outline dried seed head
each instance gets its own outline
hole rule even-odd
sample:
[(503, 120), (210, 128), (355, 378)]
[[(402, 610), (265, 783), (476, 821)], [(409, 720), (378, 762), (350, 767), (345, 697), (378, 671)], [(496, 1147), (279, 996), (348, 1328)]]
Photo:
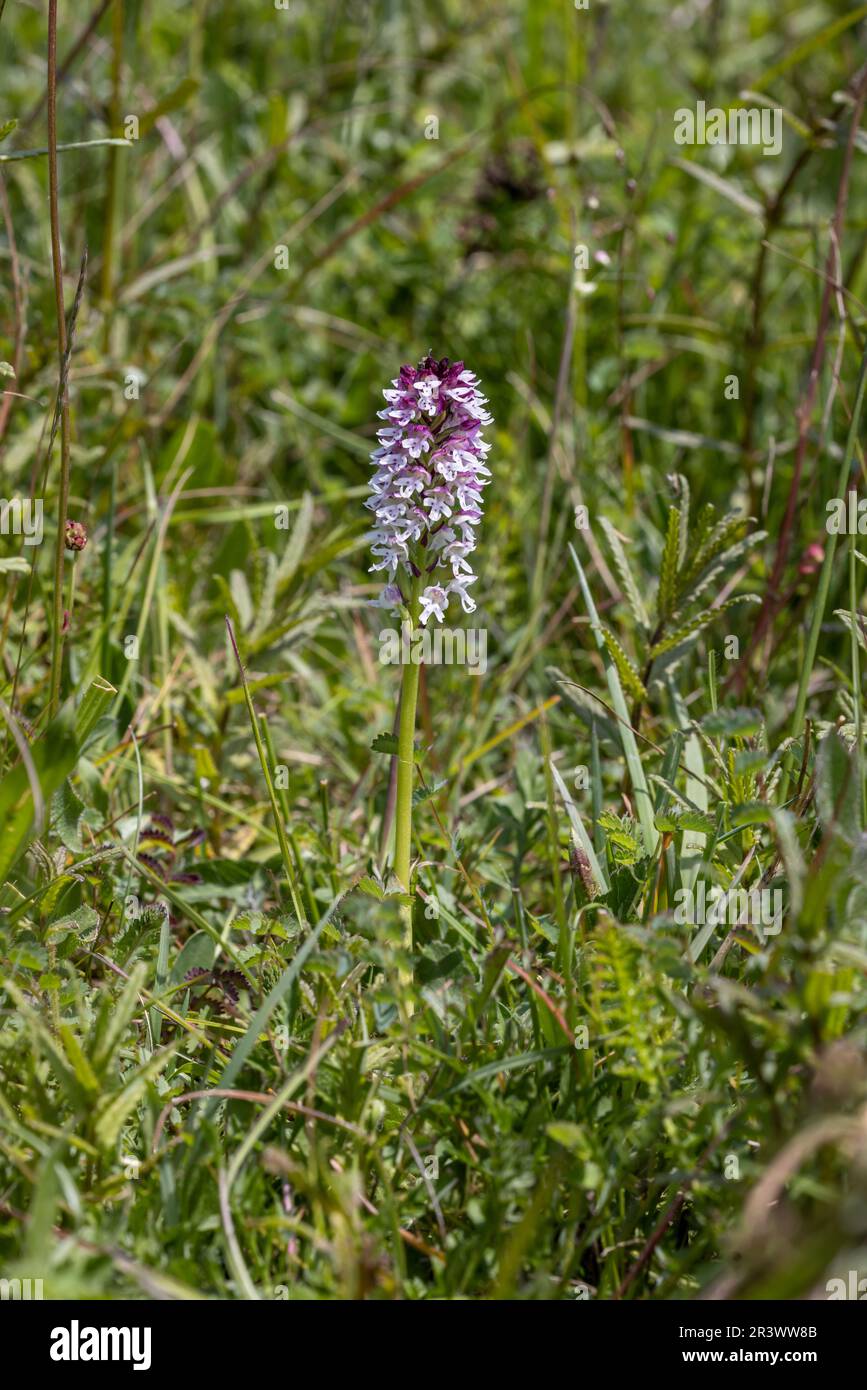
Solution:
[(580, 879), (588, 898), (593, 899), (598, 896), (598, 889), (587, 854), (578, 845), (573, 845), (570, 854), (570, 868)]

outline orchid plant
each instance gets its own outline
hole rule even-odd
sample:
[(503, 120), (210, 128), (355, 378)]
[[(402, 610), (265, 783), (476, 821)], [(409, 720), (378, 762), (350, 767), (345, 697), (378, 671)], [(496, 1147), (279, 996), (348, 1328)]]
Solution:
[[(411, 639), (417, 627), (444, 620), (452, 596), (458, 598), (465, 613), (474, 612), (476, 604), (468, 589), (477, 579), (469, 559), (476, 547), (475, 531), (482, 517), (482, 491), (491, 477), (485, 460), (490, 448), (481, 431), (493, 421), (475, 375), (462, 363), (428, 355), (415, 367), (405, 364), (384, 394), (386, 408), (377, 413), (386, 423), (378, 430), (378, 446), (372, 456), (371, 495), (365, 505), (374, 512), (371, 572), (384, 572), (386, 582), (375, 605), (400, 615)], [(410, 874), (415, 721), (420, 665), (410, 661), (403, 668), (399, 708), (395, 821), (394, 873), (407, 895), (411, 892)], [(411, 905), (404, 908), (405, 945), (412, 947)]]

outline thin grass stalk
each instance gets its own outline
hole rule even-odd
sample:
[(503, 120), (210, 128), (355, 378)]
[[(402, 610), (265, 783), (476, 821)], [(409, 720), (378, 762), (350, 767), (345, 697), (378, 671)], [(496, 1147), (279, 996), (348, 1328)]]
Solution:
[(555, 919), (558, 926), (558, 951), (561, 971), (565, 969), (567, 924), (564, 897), (560, 874), (560, 858), (554, 785), (551, 768), (552, 747), (547, 719), (543, 713), (540, 720), (540, 740), (546, 795), (546, 819), (548, 848), (554, 896)]
[(103, 627), (100, 644), (100, 668), (103, 675), (109, 670), (111, 658), (111, 622), (113, 595), (113, 573), (117, 470), (117, 461), (112, 459), (109, 482), (109, 496), (105, 538), (102, 559), (102, 615)]
[(607, 651), (598, 615), (586, 577), (574, 548), (570, 542), (569, 547), (578, 576), (580, 586), (596, 642), (602, 656), (613, 707), (618, 718), (618, 730), (634, 793), (637, 814), (646, 850), (650, 856), (655, 853), (659, 837), (653, 820), (653, 805), (630, 720), (629, 713), (617, 671)]
[[(186, 469), (170, 495), (161, 514), (150, 468), (146, 464), (146, 488), (153, 519), (152, 523), (156, 528), (135, 635), (137, 648), (141, 647), (145, 631), (151, 615), (151, 609), (159, 578), (160, 560), (171, 516), (177, 501), (192, 470)], [(118, 687), (117, 704), (125, 696), (134, 668), (134, 663), (128, 661)], [(114, 616), (114, 622), (118, 620), (119, 609)], [(128, 610), (132, 599), (126, 605)]]
[(862, 715), (861, 694), (858, 603), (856, 579), (856, 545), (855, 534), (850, 528), (849, 541), (849, 592), (851, 616), (850, 639), (853, 701), (854, 706), (855, 748), (856, 767), (860, 792), (860, 815), (862, 828), (866, 823), (865, 804), (864, 761), (862, 739)]
[(269, 798), (293, 908), (298, 922), (303, 926), (307, 926), (307, 920), (298, 894), (293, 863), (284, 825), (271, 776), (266, 750), (262, 738), (245, 671), (231, 621), (227, 614), (225, 620), (228, 633), (239, 671), (250, 723)]
[[(815, 663), (821, 629), (829, 593), (837, 540), (836, 533), (828, 533), (808, 638), (800, 673), (795, 709), (791, 729), (791, 736), (798, 737), (803, 727), (809, 683)], [(835, 496), (843, 497), (846, 492), (856, 445), (867, 382), (867, 350), (865, 350), (861, 364), (855, 399)], [(781, 780), (781, 801), (786, 801), (791, 765), (791, 753), (786, 758)]]
[[(101, 296), (103, 308), (103, 349), (108, 354), (111, 338), (111, 306), (115, 276), (116, 242), (115, 232), (117, 219), (120, 151), (115, 144), (108, 149), (108, 171), (103, 246)], [(109, 114), (111, 136), (116, 138), (121, 117), (121, 80), (123, 60), (124, 18), (123, 0), (112, 0), (111, 92)]]
[[(283, 814), (283, 820), (292, 854), (298, 880), (303, 888), (304, 896), (310, 920), (315, 921), (317, 917), (317, 908), (309, 875), (304, 858), (300, 853), (293, 830), (288, 799), (285, 789), (275, 787), (275, 792), (278, 796)], [(263, 713), (261, 720), (261, 726), (271, 769), (277, 766), (276, 754), (271, 729)]]
[[(411, 892), (410, 868), (412, 833), (412, 798), (415, 766), (414, 743), (416, 715), (420, 672), (420, 663), (407, 660), (402, 669), (398, 733), (394, 868), (395, 875), (408, 896)], [(403, 927), (403, 945), (407, 951), (412, 951), (412, 900), (401, 905), (401, 916)], [(415, 584), (408, 605), (410, 650), (420, 608)], [(399, 974), (402, 982), (409, 982), (411, 976), (404, 969)]]
[(47, 91), (49, 211), (56, 313), (61, 421), (61, 462), (58, 492), (57, 525), (54, 564), (53, 614), (49, 703), (49, 712), (52, 716), (58, 712), (60, 702), (63, 650), (63, 593), (66, 523), (68, 507), (70, 463), (70, 426), (68, 392), (65, 382), (67, 337), (64, 302), (58, 195), (56, 93), (57, 85), (57, 0), (49, 0), (48, 20)]
[(548, 766), (552, 777), (562, 798), (573, 833), (574, 841), (586, 856), (594, 880), (600, 893), (604, 895), (608, 893), (610, 886), (607, 877), (578, 811), (566, 785), (554, 763), (550, 760)]

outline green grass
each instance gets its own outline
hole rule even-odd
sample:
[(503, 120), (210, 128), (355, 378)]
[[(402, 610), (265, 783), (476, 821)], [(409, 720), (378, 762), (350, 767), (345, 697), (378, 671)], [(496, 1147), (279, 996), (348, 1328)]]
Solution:
[[(819, 1292), (839, 1270), (867, 1272), (866, 1110), (867, 882), (862, 692), (864, 543), (826, 532), (827, 501), (862, 486), (867, 223), (862, 59), (867, 8), (836, 4), (540, 3), (190, 4), (112, 0), (90, 33), (86, 13), (61, 6), (57, 60), (57, 211), (50, 216), (46, 17), (41, 6), (0, 5), (4, 60), (0, 158), (2, 496), (44, 500), (43, 544), (0, 535), (0, 1276), (41, 1277), (50, 1298), (795, 1298)], [(397, 667), (381, 664), (363, 505), (382, 387), (427, 350), (465, 360), (480, 377), (495, 419), (472, 624), (487, 629), (487, 673), (443, 664), (420, 672), (412, 817), (412, 942), (406, 942), (405, 842), (394, 865)], [(782, 107), (783, 153), (675, 145), (673, 113), (698, 102)], [(781, 894), (780, 931), (683, 921), (683, 894), (700, 886)], [(76, 557), (57, 543), (66, 513), (90, 535)], [(64, 321), (58, 326), (51, 221), (62, 256)]]

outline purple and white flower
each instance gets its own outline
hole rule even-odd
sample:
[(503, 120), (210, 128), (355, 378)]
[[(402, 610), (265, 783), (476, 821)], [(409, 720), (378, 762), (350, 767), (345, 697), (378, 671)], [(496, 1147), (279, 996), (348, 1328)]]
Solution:
[(370, 534), (373, 572), (384, 571), (388, 579), (375, 604), (393, 611), (406, 604), (410, 584), (421, 579), (419, 623), (425, 625), (432, 616), (442, 623), (452, 594), (456, 596), (467, 614), (477, 606), (466, 588), (477, 579), (467, 558), (475, 548), (475, 529), (482, 517), (482, 492), (491, 476), (485, 460), (491, 446), (482, 438), (482, 427), (493, 423), (476, 378), (462, 363), (427, 356), (415, 367), (405, 365), (384, 395), (387, 405), (378, 417), (388, 422), (378, 432), (379, 446), (372, 455), (371, 495), (365, 505), (374, 512), (376, 525)]

